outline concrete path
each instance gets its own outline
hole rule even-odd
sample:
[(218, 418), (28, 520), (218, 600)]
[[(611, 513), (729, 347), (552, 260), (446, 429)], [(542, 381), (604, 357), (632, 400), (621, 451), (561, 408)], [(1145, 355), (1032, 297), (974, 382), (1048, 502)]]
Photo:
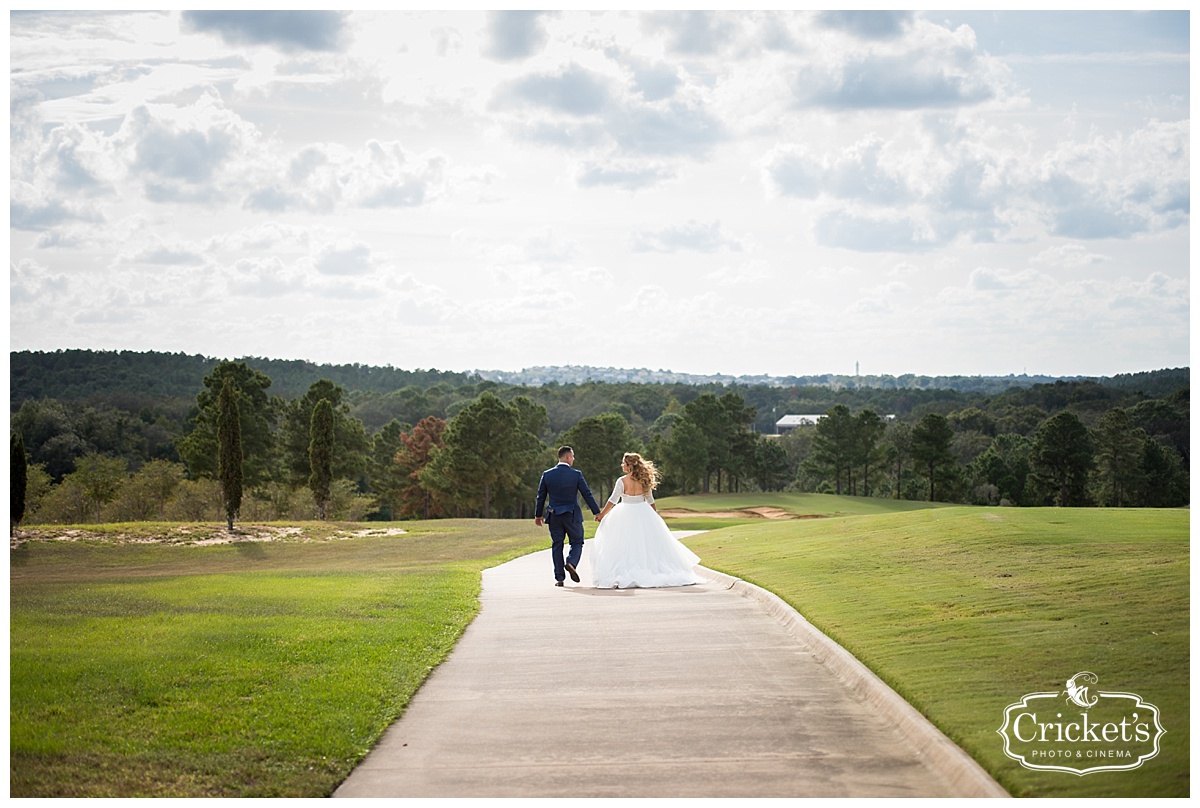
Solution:
[(426, 681), (406, 711), (335, 793), (334, 797), (925, 797), (1005, 795), (983, 771), (931, 727), (895, 695), (846, 668), (859, 664), (819, 634), (796, 630), (795, 613), (781, 620), (778, 607), (744, 591), (748, 584), (713, 573), (709, 583), (680, 588), (599, 590), (590, 587), (589, 545), (580, 568), (582, 583), (554, 588), (549, 549), (483, 572), (482, 609), (447, 660)]

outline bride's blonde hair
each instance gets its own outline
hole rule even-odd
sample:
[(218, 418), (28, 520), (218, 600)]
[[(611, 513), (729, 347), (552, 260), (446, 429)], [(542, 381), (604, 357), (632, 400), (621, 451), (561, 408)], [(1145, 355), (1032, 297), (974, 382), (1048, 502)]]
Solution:
[(652, 491), (657, 487), (660, 477), (659, 473), (653, 462), (644, 458), (639, 453), (624, 453), (623, 462), (630, 468), (629, 475), (642, 486), (644, 491)]

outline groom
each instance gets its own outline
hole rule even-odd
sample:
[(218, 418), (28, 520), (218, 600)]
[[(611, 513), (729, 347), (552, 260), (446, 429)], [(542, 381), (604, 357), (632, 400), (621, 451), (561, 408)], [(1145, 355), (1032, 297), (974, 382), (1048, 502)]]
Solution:
[[(566, 571), (575, 583), (581, 581), (576, 568), (581, 558), (584, 540), (583, 515), (577, 499), (577, 493), (581, 493), (593, 514), (598, 514), (600, 510), (581, 472), (572, 468), (574, 453), (570, 446), (561, 446), (558, 451), (559, 464), (545, 471), (540, 480), (535, 508), (535, 525), (540, 528), (543, 524), (543, 513), (545, 513), (552, 543), (552, 554), (556, 586), (563, 587)], [(570, 551), (565, 561), (563, 554), (563, 544), (564, 534), (570, 538)]]

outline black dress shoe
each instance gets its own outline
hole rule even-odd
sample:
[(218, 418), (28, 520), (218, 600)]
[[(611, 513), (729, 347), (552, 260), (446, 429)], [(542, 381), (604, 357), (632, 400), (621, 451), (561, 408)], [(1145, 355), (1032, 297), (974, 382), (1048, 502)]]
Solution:
[(565, 562), (564, 566), (571, 578), (575, 582), (580, 582), (580, 578), (578, 574), (574, 565), (569, 562)]
[(564, 582), (562, 581), (556, 581), (555, 586), (558, 587), (562, 587), (564, 586)]

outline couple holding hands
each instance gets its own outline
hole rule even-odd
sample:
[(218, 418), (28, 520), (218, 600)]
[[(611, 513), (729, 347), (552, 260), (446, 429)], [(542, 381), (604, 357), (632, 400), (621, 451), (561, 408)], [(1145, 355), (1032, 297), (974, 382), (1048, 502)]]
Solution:
[[(570, 446), (562, 446), (558, 451), (559, 464), (543, 473), (539, 485), (535, 510), (537, 526), (549, 525), (556, 586), (563, 587), (567, 573), (575, 583), (581, 581), (577, 569), (583, 553), (583, 513), (576, 498), (580, 493), (600, 524), (592, 541), (591, 561), (593, 584), (596, 588), (620, 588), (682, 586), (703, 582), (692, 570), (700, 559), (674, 537), (654, 506), (653, 490), (658, 484), (659, 475), (653, 463), (635, 453), (625, 453), (622, 460), (623, 475), (616, 480), (612, 494), (602, 510), (598, 507), (582, 473), (573, 468), (574, 452)], [(564, 537), (569, 539), (569, 552), (564, 559)]]

